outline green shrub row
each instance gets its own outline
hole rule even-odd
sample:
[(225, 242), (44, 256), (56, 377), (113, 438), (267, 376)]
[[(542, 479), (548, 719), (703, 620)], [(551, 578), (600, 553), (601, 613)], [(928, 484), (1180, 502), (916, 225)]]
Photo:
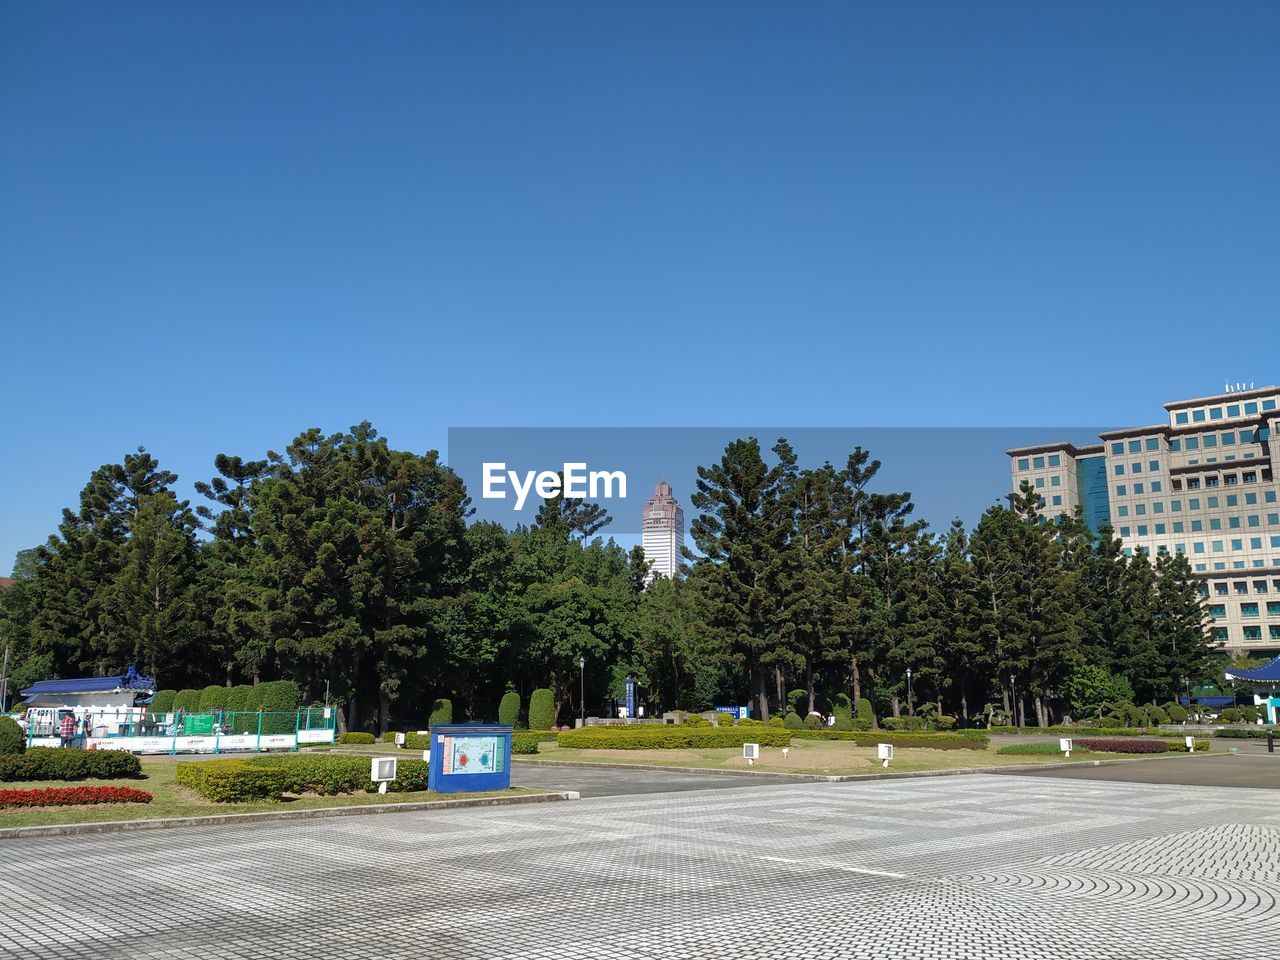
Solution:
[[(249, 758), (178, 763), (176, 780), (215, 802), (244, 802), (267, 799), (279, 799), (284, 793), (299, 794), (312, 792), (323, 795), (333, 795), (377, 791), (378, 786), (369, 779), (369, 758), (302, 754), (288, 755), (266, 755)], [(388, 785), (389, 793), (427, 790), (428, 764), (420, 760), (398, 760), (397, 779)]]
[[(1184, 740), (1166, 740), (1168, 752), (1188, 752), (1186, 745)], [(1209, 752), (1211, 747), (1210, 741), (1203, 739), (1196, 739), (1194, 742), (1194, 752)]]
[(262, 800), (279, 800), (288, 787), (289, 782), (283, 769), (251, 764), (246, 759), (224, 759), (192, 762), (178, 762), (174, 778), (178, 783), (194, 790), (206, 799), (221, 803), (235, 803)]
[(740, 747), (743, 743), (752, 742), (767, 746), (784, 747), (790, 745), (794, 731), (763, 727), (753, 728), (687, 727), (682, 725), (614, 727), (609, 726), (591, 727), (561, 732), (557, 739), (560, 747), (584, 749), (688, 749), (730, 747)]
[(528, 722), (530, 730), (546, 730), (555, 724), (555, 711), (554, 694), (550, 689), (540, 688), (532, 692), (529, 705)]
[[(339, 735), (338, 740), (339, 744), (356, 744), (365, 745), (374, 744), (376, 741), (374, 734), (366, 732), (345, 732)], [(395, 735), (391, 735), (393, 741)]]
[(820, 730), (808, 730), (790, 731), (794, 739), (852, 741), (861, 746), (870, 746), (880, 743), (886, 743), (905, 748), (916, 747), (935, 749), (956, 749), (983, 750), (989, 742), (989, 738), (981, 734), (967, 731), (963, 733), (921, 733), (882, 731), (842, 731), (827, 728)]
[[(1212, 735), (1217, 738), (1238, 739), (1265, 739), (1269, 728), (1257, 726), (1250, 727), (1222, 729), (1215, 731)], [(1280, 736), (1280, 730), (1271, 729), (1278, 736)]]
[(1072, 742), (1079, 747), (1101, 752), (1122, 753), (1161, 753), (1168, 752), (1169, 746), (1167, 741), (1148, 739), (1134, 739), (1082, 738)]
[[(1001, 747), (995, 752), (999, 755), (1056, 755), (1062, 752), (1057, 743), (1049, 742), (1036, 742), (1005, 745)], [(1073, 752), (1087, 753), (1091, 752), (1089, 747), (1073, 744)]]
[(0, 781), (67, 781), (87, 779), (112, 779), (141, 777), (141, 763), (137, 756), (119, 750), (87, 750), (72, 748), (34, 747), (21, 754), (0, 755)]
[(529, 755), (538, 753), (541, 740), (540, 736), (536, 734), (513, 733), (511, 748), (512, 754)]

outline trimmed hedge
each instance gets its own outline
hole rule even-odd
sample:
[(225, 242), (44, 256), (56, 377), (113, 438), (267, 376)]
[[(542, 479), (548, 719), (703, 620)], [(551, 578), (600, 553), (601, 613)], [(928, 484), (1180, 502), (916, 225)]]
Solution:
[(554, 694), (550, 689), (540, 688), (533, 691), (530, 699), (528, 721), (530, 730), (547, 730), (555, 724), (555, 711)]
[(177, 691), (172, 689), (157, 690), (148, 708), (153, 713), (167, 713), (174, 711), (174, 700), (177, 695)]
[(0, 715), (0, 756), (10, 756), (22, 754), (26, 749), (26, 737), (20, 724), (11, 717)]
[(828, 728), (821, 730), (807, 730), (789, 731), (794, 739), (851, 741), (860, 746), (873, 746), (879, 743), (886, 743), (905, 748), (916, 747), (936, 749), (959, 749), (982, 750), (989, 744), (989, 738), (968, 732), (960, 734), (949, 733), (869, 731), (841, 731)]
[(530, 755), (538, 753), (541, 738), (538, 734), (513, 733), (511, 749), (512, 754)]
[(86, 805), (104, 803), (149, 803), (153, 796), (148, 792), (127, 787), (111, 786), (83, 786), (68, 788), (10, 789), (0, 791), (0, 808)]
[[(1062, 752), (1057, 743), (1045, 742), (1012, 744), (1001, 747), (995, 752), (999, 755), (1056, 755)], [(1073, 752), (1091, 752), (1090, 748), (1073, 741)]]
[(221, 803), (235, 803), (262, 800), (279, 800), (290, 784), (283, 769), (250, 765), (249, 761), (242, 759), (226, 759), (192, 762), (178, 762), (175, 777), (178, 783), (194, 790), (206, 799)]
[[(375, 737), (372, 733), (364, 732), (345, 732), (339, 735), (338, 740), (339, 744), (353, 744), (366, 745), (373, 744), (377, 741)], [(394, 734), (392, 738), (394, 741)]]
[(379, 741), (386, 744), (394, 744), (399, 733), (395, 731), (384, 731), (379, 738)]
[[(369, 780), (370, 758), (297, 754), (257, 756), (246, 761), (252, 766), (269, 768), (282, 771), (286, 777), (286, 792), (297, 794), (311, 792), (328, 795), (362, 792), (377, 792), (378, 785)], [(422, 791), (427, 789), (428, 764), (421, 760), (397, 759), (397, 779), (388, 784), (388, 792)]]
[(1141, 739), (1080, 738), (1073, 741), (1075, 745), (1099, 752), (1122, 753), (1161, 753), (1169, 751), (1169, 744), (1164, 740)]
[[(1189, 752), (1183, 740), (1166, 741), (1169, 752)], [(1194, 752), (1209, 752), (1211, 747), (1210, 740), (1196, 739), (1194, 742)]]
[(174, 698), (173, 707), (174, 711), (182, 710), (188, 713), (199, 711), (199, 707), (201, 691), (189, 688), (178, 691)]
[(209, 685), (201, 689), (198, 708), (200, 712), (209, 713), (229, 709), (227, 699), (230, 688), (222, 685)]
[(87, 779), (115, 779), (142, 777), (140, 760), (137, 756), (118, 750), (85, 750), (76, 748), (34, 747), (21, 754), (0, 756), (0, 782), (57, 780), (68, 781)]
[[(1216, 731), (1211, 735), (1217, 738), (1240, 739), (1265, 739), (1268, 733), (1268, 727), (1250, 727), (1222, 729)], [(1275, 735), (1280, 736), (1280, 731), (1272, 728)]]
[(695, 728), (673, 725), (658, 726), (614, 727), (589, 727), (560, 733), (557, 739), (560, 747), (584, 749), (673, 749), (739, 747), (744, 743), (753, 742), (765, 746), (788, 747), (796, 731), (763, 727), (754, 728), (708, 727)]

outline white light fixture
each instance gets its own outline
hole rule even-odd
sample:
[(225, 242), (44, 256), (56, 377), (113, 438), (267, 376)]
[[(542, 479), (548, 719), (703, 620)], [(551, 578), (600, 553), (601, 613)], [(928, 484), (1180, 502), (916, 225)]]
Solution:
[(1069, 758), (1071, 754), (1072, 746), (1072, 738), (1060, 738), (1059, 745), (1060, 750)]
[(743, 756), (747, 761), (749, 765), (754, 765), (755, 760), (759, 758), (759, 744), (755, 743), (743, 743)]
[(1189, 753), (1194, 753), (1195, 743), (1194, 736), (1185, 736), (1185, 742), (1186, 746)]
[(877, 745), (877, 758), (881, 761), (884, 768), (888, 768), (889, 764), (893, 757), (893, 744), (881, 743)]
[(785, 747), (782, 749), (782, 753), (785, 760), (789, 755), (789, 748)]
[(384, 795), (387, 791), (387, 784), (396, 779), (397, 767), (397, 759), (393, 757), (371, 757), (370, 780), (379, 784), (378, 792)]

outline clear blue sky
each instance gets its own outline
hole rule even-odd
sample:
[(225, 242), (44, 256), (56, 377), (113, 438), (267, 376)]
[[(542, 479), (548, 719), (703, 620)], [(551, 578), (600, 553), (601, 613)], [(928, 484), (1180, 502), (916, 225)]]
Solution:
[(957, 425), (1134, 424), (1155, 421), (1162, 401), (1216, 391), (1226, 378), (1274, 382), (1279, 289), (1280, 5), (1272, 2), (926, 3), (523, 2), (27, 3), (0, 2), (0, 377), (0, 571), (19, 548), (42, 542), (93, 469), (143, 442), (187, 484), (210, 474), (216, 451), (256, 455), (311, 425), (338, 430), (367, 417), (400, 448), (443, 448), (449, 425)]

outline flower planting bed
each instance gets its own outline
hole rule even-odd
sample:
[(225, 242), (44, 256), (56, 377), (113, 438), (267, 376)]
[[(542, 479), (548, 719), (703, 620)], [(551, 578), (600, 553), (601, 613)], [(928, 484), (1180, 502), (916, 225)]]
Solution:
[(148, 792), (128, 787), (112, 786), (78, 786), (65, 788), (13, 789), (0, 790), (0, 808), (31, 807), (57, 807), (112, 803), (149, 803), (153, 796)]

